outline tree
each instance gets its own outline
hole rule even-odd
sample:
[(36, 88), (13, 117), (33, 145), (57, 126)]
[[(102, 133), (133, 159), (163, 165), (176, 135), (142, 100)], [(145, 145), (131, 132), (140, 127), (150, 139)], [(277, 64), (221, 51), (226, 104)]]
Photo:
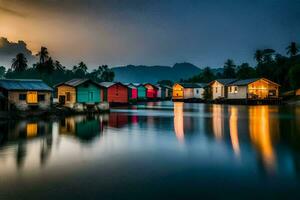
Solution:
[(0, 78), (3, 78), (5, 74), (6, 70), (7, 69), (3, 66), (0, 66)]
[(49, 53), (47, 48), (42, 46), (40, 52), (36, 55), (39, 56), (39, 63), (41, 64), (45, 63), (48, 59), (49, 57)]
[(263, 59), (263, 52), (260, 50), (256, 50), (254, 57), (254, 58), (257, 62), (258, 64), (262, 63)]
[(215, 79), (215, 76), (210, 67), (205, 67), (201, 75), (203, 77), (201, 78), (202, 80), (201, 82), (207, 83), (210, 82)]
[(275, 50), (271, 49), (267, 48), (269, 49), (265, 49), (262, 51), (263, 61), (265, 63), (269, 63), (275, 60), (274, 59)]
[(223, 77), (226, 78), (235, 78), (236, 74), (235, 76), (235, 71), (236, 65), (235, 65), (233, 60), (229, 59), (225, 62), (224, 66)]
[(291, 68), (289, 72), (289, 76), (290, 82), (293, 88), (293, 89), (297, 89), (300, 88), (300, 63), (297, 64), (291, 67)]
[(21, 72), (26, 70), (28, 65), (27, 64), (27, 60), (23, 53), (20, 53), (15, 56), (17, 57), (12, 60), (12, 66), (11, 66), (14, 71)]
[(237, 68), (237, 72), (236, 74), (238, 79), (243, 79), (254, 78), (256, 75), (255, 69), (251, 67), (248, 63), (243, 63)]
[(291, 44), (286, 48), (287, 52), (287, 55), (290, 55), (290, 57), (296, 56), (299, 51), (298, 47), (297, 46), (296, 42), (291, 42)]
[(77, 78), (84, 78), (86, 76), (88, 67), (87, 66), (84, 62), (81, 61), (78, 65), (77, 67), (77, 65), (73, 66), (72, 72), (74, 73), (76, 79)]
[(172, 86), (173, 85), (173, 81), (169, 80), (161, 80), (156, 83), (163, 85)]

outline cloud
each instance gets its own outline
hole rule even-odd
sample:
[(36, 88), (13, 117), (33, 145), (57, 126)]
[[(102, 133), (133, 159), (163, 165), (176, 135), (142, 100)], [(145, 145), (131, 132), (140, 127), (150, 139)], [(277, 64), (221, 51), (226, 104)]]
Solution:
[(10, 63), (9, 62), (19, 53), (23, 53), (26, 57), (29, 62), (32, 62), (35, 58), (35, 57), (32, 53), (27, 47), (27, 45), (24, 41), (12, 42), (8, 41), (8, 39), (3, 37), (0, 37), (0, 65), (3, 65), (9, 67)]

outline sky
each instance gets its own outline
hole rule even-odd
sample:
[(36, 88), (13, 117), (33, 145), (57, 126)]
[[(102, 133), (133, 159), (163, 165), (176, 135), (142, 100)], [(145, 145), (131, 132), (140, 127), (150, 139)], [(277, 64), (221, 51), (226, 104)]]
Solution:
[(0, 39), (0, 64), (9, 65), (13, 56), (20, 51), (27, 55), (36, 54), (41, 46), (46, 46), (49, 50), (51, 56), (67, 66), (72, 66), (82, 60), (92, 67), (104, 64), (111, 66), (118, 66), (130, 64), (139, 65), (172, 65), (177, 62), (190, 62), (200, 67), (210, 66), (215, 67), (221, 67), (227, 58), (231, 58), (237, 63), (247, 62), (254, 63), (253, 56), (256, 49), (267, 48), (272, 48), (281, 53), (285, 54), (285, 47), (292, 41), (300, 42), (300, 1), (295, 0), (195, 0), (72, 0), (0, 0), (0, 36), (8, 39)]

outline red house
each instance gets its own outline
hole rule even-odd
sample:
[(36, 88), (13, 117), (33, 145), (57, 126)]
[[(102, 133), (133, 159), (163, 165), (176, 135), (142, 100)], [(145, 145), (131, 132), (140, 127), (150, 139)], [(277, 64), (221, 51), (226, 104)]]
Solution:
[(103, 101), (106, 101), (110, 103), (116, 103), (125, 104), (129, 102), (128, 95), (128, 87), (125, 85), (119, 82), (115, 83), (116, 82), (103, 82), (99, 84), (104, 87), (103, 94)]
[(158, 89), (155, 85), (148, 83), (144, 84), (144, 85), (146, 88), (146, 95), (147, 99), (153, 99), (157, 98), (158, 90)]

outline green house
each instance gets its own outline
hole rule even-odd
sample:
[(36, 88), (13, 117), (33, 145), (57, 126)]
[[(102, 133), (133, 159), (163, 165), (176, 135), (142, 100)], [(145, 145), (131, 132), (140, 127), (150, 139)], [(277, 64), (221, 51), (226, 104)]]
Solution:
[(139, 84), (135, 83), (136, 84), (132, 84), (137, 88), (138, 95), (138, 99), (141, 100), (146, 99), (146, 93), (147, 89), (146, 88), (143, 84)]
[(56, 85), (57, 96), (60, 103), (64, 105), (67, 105), (77, 103), (92, 104), (96, 104), (101, 102), (101, 94), (103, 89), (100, 85), (93, 81), (89, 79), (74, 79), (69, 81)]

